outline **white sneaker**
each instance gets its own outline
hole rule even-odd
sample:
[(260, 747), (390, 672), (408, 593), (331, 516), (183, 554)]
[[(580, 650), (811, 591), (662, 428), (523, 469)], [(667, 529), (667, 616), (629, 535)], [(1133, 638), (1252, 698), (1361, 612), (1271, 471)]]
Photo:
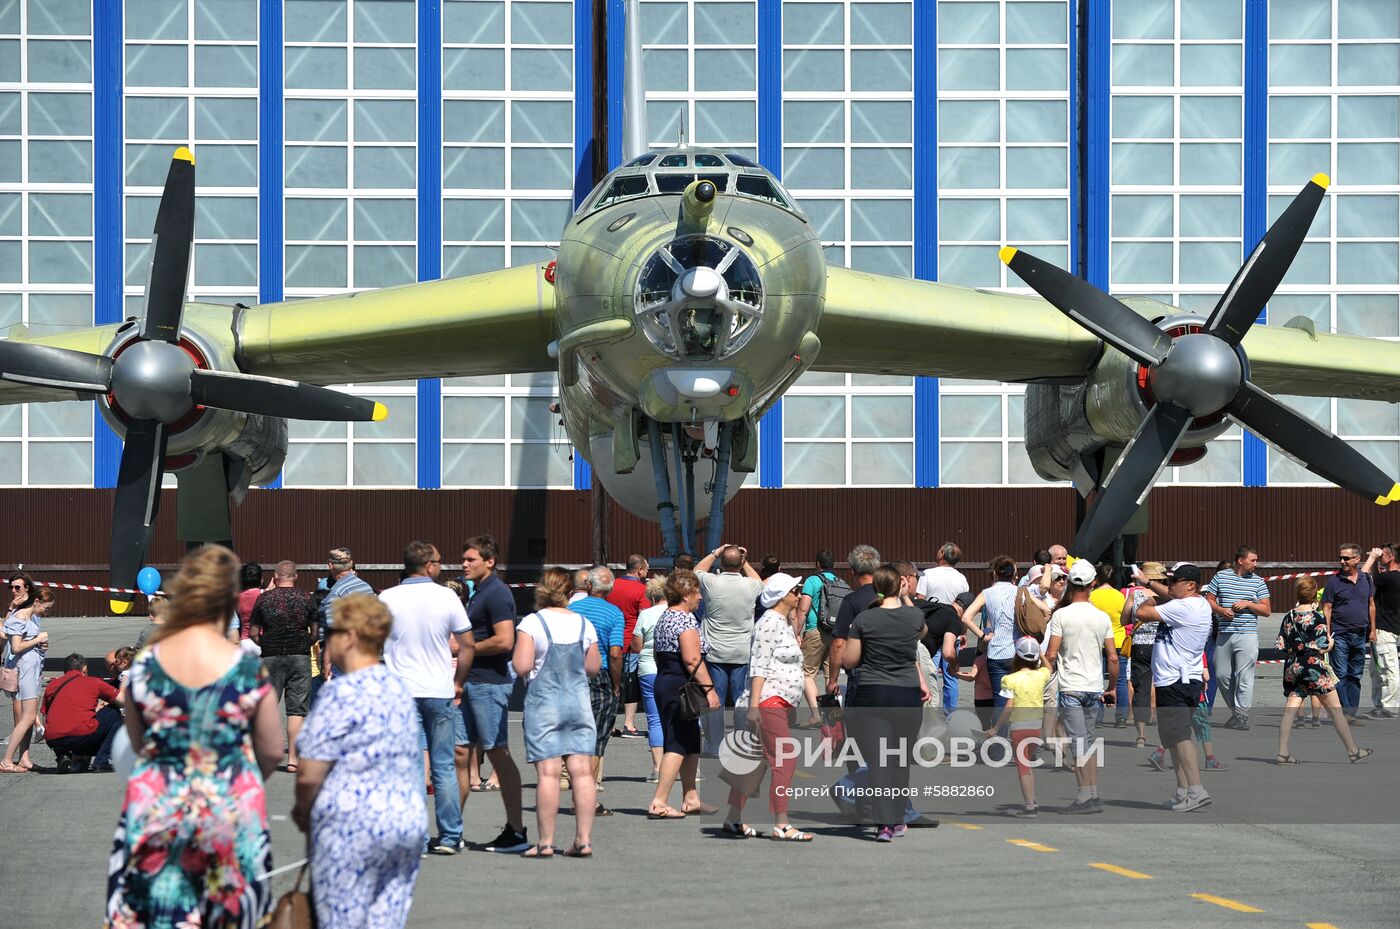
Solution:
[(1167, 809), (1174, 809), (1179, 804), (1185, 801), (1188, 795), (1185, 791), (1178, 791), (1169, 799), (1161, 803), (1161, 807)]
[(1192, 794), (1188, 792), (1187, 795), (1170, 807), (1173, 812), (1190, 812), (1210, 804), (1211, 798), (1208, 793), (1202, 792), (1198, 794)]

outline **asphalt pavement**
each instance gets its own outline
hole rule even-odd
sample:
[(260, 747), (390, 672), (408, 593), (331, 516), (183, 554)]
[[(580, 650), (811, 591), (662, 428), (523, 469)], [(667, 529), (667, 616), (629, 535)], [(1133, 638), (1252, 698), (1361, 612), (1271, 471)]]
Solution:
[[(941, 827), (916, 830), (888, 845), (872, 842), (869, 830), (847, 826), (817, 803), (799, 821), (818, 836), (810, 845), (724, 837), (717, 817), (647, 821), (646, 740), (612, 740), (602, 801), (616, 812), (594, 827), (595, 858), (533, 862), (476, 850), (423, 861), (409, 926), (612, 927), (676, 922), (742, 927), (779, 923), (804, 926), (963, 926), (1014, 923), (1045, 927), (1219, 926), (1360, 929), (1395, 928), (1400, 897), (1400, 828), (1394, 812), (1400, 722), (1369, 724), (1357, 737), (1378, 750), (1365, 764), (1350, 766), (1329, 729), (1299, 731), (1292, 748), (1305, 764), (1288, 770), (1269, 764), (1278, 736), (1276, 717), (1263, 710), (1250, 733), (1223, 731), (1224, 708), (1217, 708), (1216, 747), (1231, 771), (1204, 775), (1216, 802), (1194, 814), (1145, 814), (1149, 800), (1168, 796), (1171, 776), (1150, 769), (1128, 730), (1105, 729), (1104, 815), (1078, 818), (1056, 813), (1075, 796), (1069, 773), (1037, 772), (1042, 815), (1035, 821), (1012, 820), (1006, 812), (1020, 801), (1013, 771), (988, 767), (920, 771), (916, 784), (980, 783), (996, 792), (977, 801), (925, 795), (914, 802)], [(114, 775), (36, 773), (0, 776), (0, 914), (3, 927), (64, 927), (96, 924), (102, 914), (107, 864), (123, 787)], [(306, 844), (289, 819), (293, 778), (281, 772), (268, 781), (277, 893), (289, 887)], [(135, 637), (143, 620), (51, 620), (52, 656), (75, 650), (98, 655)], [(498, 794), (472, 794), (464, 814), (467, 841), (485, 842), (497, 833), (504, 818)], [(722, 807), (726, 790), (709, 762), (701, 795)], [(1278, 669), (1265, 666), (1258, 690), (1262, 703), (1277, 703)], [(747, 819), (762, 830), (772, 824), (761, 798), (752, 802)], [(533, 772), (526, 769), (526, 820), (533, 837)], [(565, 815), (555, 839), (562, 846), (572, 838), (572, 823)], [(36, 765), (53, 765), (47, 747), (35, 747)], [(10, 713), (0, 707), (0, 734), (9, 735)], [(795, 784), (820, 784), (816, 774)]]

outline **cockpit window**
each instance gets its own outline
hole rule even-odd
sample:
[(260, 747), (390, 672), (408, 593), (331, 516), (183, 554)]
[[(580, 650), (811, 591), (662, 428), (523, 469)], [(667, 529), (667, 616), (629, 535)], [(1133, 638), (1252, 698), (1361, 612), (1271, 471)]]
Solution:
[(726, 167), (724, 162), (718, 155), (700, 153), (695, 155), (695, 166), (706, 168), (722, 168)]
[(609, 188), (591, 205), (594, 210), (618, 201), (647, 194), (648, 190), (647, 175), (627, 175), (616, 177)]
[(725, 157), (734, 165), (742, 167), (753, 168), (759, 168), (760, 166), (751, 160), (743, 156), (733, 153), (726, 153)]
[(703, 234), (678, 238), (657, 249), (642, 265), (634, 290), (634, 311), (646, 336), (659, 349), (677, 360), (717, 360), (738, 351), (753, 335), (762, 316), (763, 292), (760, 275), (752, 259), (735, 243)]
[(657, 157), (656, 153), (646, 153), (635, 158), (625, 164), (624, 167), (631, 167), (644, 166), (650, 164)]
[(739, 175), (736, 179), (735, 187), (737, 193), (769, 201), (790, 209), (790, 206), (772, 182), (766, 176), (758, 175)]
[(670, 154), (661, 158), (658, 167), (687, 167), (689, 163), (687, 154)]
[(657, 189), (661, 193), (682, 193), (689, 184), (698, 179), (712, 181), (718, 190), (722, 192), (728, 190), (728, 174), (701, 174), (677, 172), (677, 173), (656, 174)]

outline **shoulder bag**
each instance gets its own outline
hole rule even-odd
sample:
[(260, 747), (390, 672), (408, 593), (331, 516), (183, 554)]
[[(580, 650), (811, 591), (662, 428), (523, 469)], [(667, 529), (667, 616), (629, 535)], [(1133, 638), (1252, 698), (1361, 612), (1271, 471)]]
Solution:
[(680, 702), (678, 713), (683, 720), (697, 720), (704, 716), (710, 709), (708, 698), (708, 693), (713, 687), (702, 684), (695, 680), (693, 674), (689, 674), (687, 679), (680, 689)]
[(309, 865), (309, 858), (299, 872), (296, 882), (292, 889), (279, 898), (272, 914), (268, 929), (315, 929), (317, 923), (310, 893), (302, 889)]

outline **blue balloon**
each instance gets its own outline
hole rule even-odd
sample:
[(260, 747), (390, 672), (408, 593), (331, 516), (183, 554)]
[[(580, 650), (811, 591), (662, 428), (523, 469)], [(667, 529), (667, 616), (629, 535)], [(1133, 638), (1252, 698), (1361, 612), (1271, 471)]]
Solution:
[(161, 587), (162, 580), (160, 572), (155, 567), (147, 566), (138, 573), (137, 580), (138, 589), (148, 597), (156, 593)]

